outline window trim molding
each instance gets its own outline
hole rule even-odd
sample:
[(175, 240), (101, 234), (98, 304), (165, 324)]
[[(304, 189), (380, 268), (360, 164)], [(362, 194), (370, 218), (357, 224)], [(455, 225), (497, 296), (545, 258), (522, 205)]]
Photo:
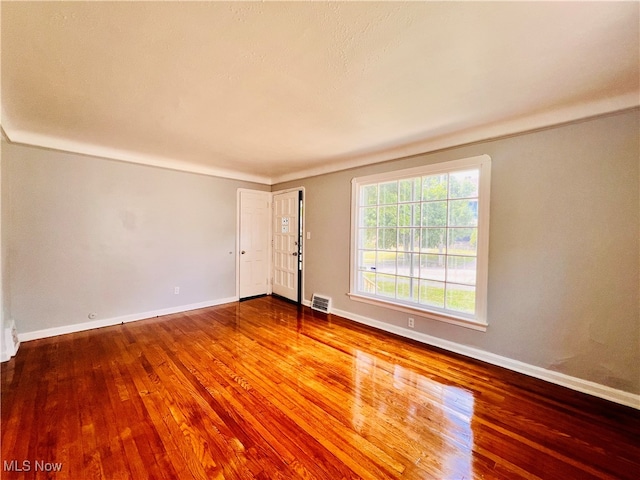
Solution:
[[(487, 315), (488, 280), (489, 230), (491, 163), (491, 156), (485, 154), (451, 161), (442, 162), (352, 178), (351, 200), (350, 269), (350, 283), (348, 296), (353, 300), (423, 317), (486, 332), (488, 326)], [(476, 312), (472, 319), (464, 314), (457, 315), (452, 311), (443, 312), (438, 309), (423, 309), (404, 304), (390, 299), (364, 295), (358, 292), (356, 287), (357, 261), (357, 250), (358, 190), (361, 185), (395, 180), (467, 169), (471, 167), (479, 169), (478, 202), (478, 222), (476, 292)]]

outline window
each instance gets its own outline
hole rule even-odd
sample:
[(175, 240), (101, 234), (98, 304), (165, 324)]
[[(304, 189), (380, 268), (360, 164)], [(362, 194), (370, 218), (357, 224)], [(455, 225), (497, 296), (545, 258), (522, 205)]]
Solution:
[(488, 155), (352, 179), (352, 237), (351, 298), (482, 330), (486, 329), (486, 299), (487, 281), (490, 171), (491, 160)]

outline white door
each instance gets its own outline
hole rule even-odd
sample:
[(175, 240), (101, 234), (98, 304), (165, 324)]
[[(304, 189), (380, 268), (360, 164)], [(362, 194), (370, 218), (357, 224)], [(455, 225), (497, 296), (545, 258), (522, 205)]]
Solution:
[(287, 193), (273, 195), (273, 293), (299, 303), (299, 281), (301, 269), (300, 243), (300, 203), (298, 190)]
[(270, 206), (270, 193), (255, 191), (240, 191), (239, 208), (240, 213), (239, 250), (239, 297), (244, 298), (269, 293), (269, 275), (270, 267), (269, 263), (270, 245), (269, 238)]

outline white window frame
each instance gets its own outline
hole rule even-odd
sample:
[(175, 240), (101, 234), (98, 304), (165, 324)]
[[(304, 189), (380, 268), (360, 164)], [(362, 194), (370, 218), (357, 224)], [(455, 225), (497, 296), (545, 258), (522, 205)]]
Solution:
[[(410, 314), (424, 317), (481, 331), (486, 331), (488, 325), (487, 316), (489, 229), (491, 159), (487, 154), (473, 157), (365, 176), (352, 179), (350, 288), (349, 297), (353, 300), (376, 305)], [(357, 282), (358, 262), (358, 213), (360, 205), (360, 188), (367, 185), (416, 177), (463, 171), (471, 169), (479, 169), (478, 200), (478, 211), (476, 267), (476, 298), (474, 315), (419, 304), (404, 302), (394, 299), (358, 291)]]

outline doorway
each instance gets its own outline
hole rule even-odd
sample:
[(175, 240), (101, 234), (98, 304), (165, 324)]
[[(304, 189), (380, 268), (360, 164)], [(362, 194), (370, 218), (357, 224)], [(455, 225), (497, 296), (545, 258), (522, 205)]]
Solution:
[(301, 220), (301, 215), (303, 203), (302, 189), (273, 194), (273, 222), (272, 226), (273, 246), (273, 262), (272, 266), (273, 278), (272, 293), (297, 303), (302, 302), (302, 282), (303, 260), (302, 238), (303, 226)]
[(303, 234), (304, 230), (303, 203), (304, 187), (273, 193), (242, 189), (238, 189), (237, 277), (236, 281), (239, 300), (267, 294), (273, 294), (296, 303), (302, 303), (303, 286)]

